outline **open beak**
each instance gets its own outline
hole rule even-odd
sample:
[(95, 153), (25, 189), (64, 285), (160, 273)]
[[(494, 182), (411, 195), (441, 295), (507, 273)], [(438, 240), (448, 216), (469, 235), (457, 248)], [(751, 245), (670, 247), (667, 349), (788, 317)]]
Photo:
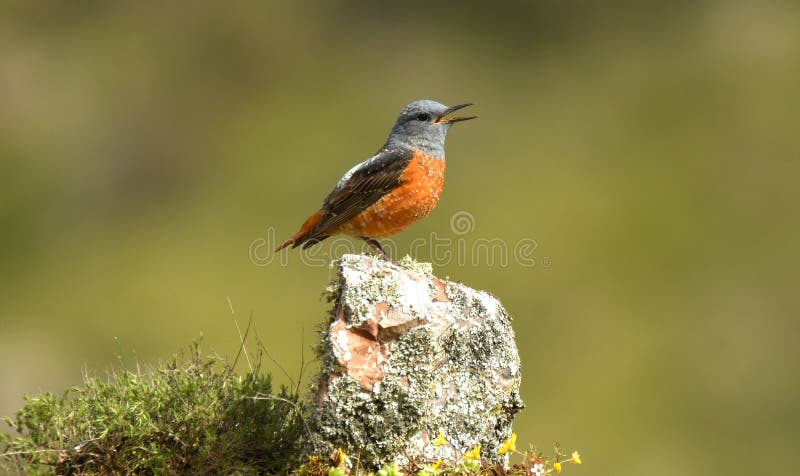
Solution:
[(456, 105), (448, 107), (443, 115), (436, 119), (433, 123), (446, 123), (451, 124), (457, 122), (469, 120), (476, 118), (478, 116), (457, 116), (449, 118), (446, 116), (456, 111), (472, 105), (474, 103), (466, 103), (464, 104)]

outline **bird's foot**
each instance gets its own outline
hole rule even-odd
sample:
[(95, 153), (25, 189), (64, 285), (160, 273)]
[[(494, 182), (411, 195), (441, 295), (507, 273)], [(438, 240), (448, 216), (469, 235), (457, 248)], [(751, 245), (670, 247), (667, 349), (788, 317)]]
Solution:
[(379, 241), (373, 238), (365, 237), (360, 237), (369, 245), (386, 261), (394, 263), (389, 255), (385, 251), (380, 244)]

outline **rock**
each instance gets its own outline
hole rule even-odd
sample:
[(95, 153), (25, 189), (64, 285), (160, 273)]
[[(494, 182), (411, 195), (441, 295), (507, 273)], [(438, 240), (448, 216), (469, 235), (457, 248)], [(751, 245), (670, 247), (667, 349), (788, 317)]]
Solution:
[[(316, 388), (316, 400), (309, 422), (311, 433), (307, 447), (308, 454), (328, 455), (334, 448), (342, 448), (363, 466), (377, 466), (394, 460), (402, 464), (413, 462), (455, 461), (478, 443), (483, 458), (493, 463), (505, 463), (508, 457), (497, 455), (497, 449), (511, 433), (513, 416), (524, 407), (520, 395), (520, 363), (509, 315), (491, 294), (432, 276), (431, 265), (405, 260), (397, 265), (372, 256), (346, 255), (335, 264), (336, 275), (329, 290), (334, 305), (330, 324), (324, 332), (319, 348), (321, 368)], [(447, 444), (433, 445), (438, 434), (444, 434)]]

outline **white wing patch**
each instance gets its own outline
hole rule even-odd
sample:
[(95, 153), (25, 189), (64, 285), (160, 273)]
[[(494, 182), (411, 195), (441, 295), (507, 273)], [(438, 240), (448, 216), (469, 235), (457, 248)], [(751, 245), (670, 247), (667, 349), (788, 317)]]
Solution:
[(381, 156), (380, 154), (376, 154), (368, 159), (356, 165), (346, 172), (337, 184), (335, 190), (341, 189), (344, 184), (350, 179), (355, 172), (370, 165), (374, 162), (378, 160)]

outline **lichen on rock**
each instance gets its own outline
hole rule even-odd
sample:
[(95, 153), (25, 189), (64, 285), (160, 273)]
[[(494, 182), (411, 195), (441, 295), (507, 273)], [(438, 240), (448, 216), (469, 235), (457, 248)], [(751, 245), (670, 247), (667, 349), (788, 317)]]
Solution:
[[(363, 466), (377, 466), (390, 461), (411, 462), (453, 461), (480, 443), (482, 457), (492, 462), (505, 463), (507, 456), (499, 456), (496, 451), (510, 434), (513, 417), (524, 406), (519, 395), (520, 363), (509, 315), (491, 294), (434, 277), (428, 263), (417, 263), (407, 258), (396, 264), (365, 255), (345, 255), (336, 264), (334, 281), (329, 288), (334, 308), (320, 344), (321, 367), (314, 408), (309, 423), (312, 432), (307, 445), (308, 454), (326, 454), (338, 447), (358, 458)], [(439, 433), (445, 435), (446, 444), (432, 444)]]

